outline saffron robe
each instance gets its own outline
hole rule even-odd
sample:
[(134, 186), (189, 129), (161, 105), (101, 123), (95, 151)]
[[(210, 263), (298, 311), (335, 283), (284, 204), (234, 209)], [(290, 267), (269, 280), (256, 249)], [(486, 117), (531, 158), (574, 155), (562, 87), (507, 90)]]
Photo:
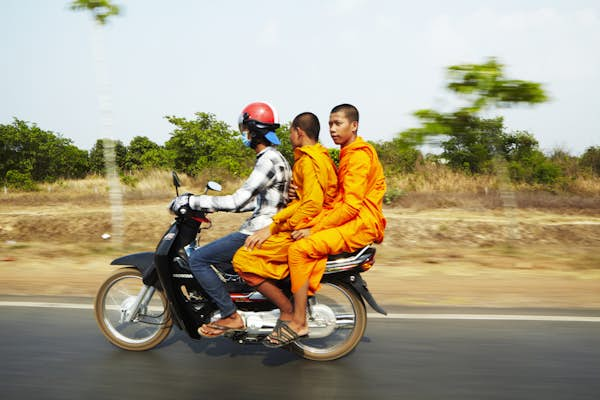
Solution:
[(341, 149), (338, 173), (338, 194), (333, 208), (324, 210), (317, 218), (309, 236), (290, 244), (288, 251), (288, 261), (293, 294), (309, 280), (309, 295), (314, 294), (319, 288), (328, 255), (355, 251), (374, 242), (379, 243), (383, 240), (386, 221), (383, 215), (382, 208), (386, 185), (382, 167), (375, 149), (361, 138), (357, 137), (354, 142)]
[(251, 285), (255, 286), (263, 280), (250, 275), (254, 274), (259, 277), (279, 280), (285, 278), (289, 273), (287, 262), (289, 246), (294, 242), (290, 233), (294, 230), (311, 227), (316, 222), (315, 218), (320, 214), (323, 209), (332, 208), (337, 194), (337, 175), (335, 166), (328, 153), (326, 148), (319, 143), (312, 145), (299, 147), (294, 150), (294, 156), (295, 160), (292, 172), (293, 180), (297, 187), (297, 198), (273, 217), (273, 222), (270, 227), (271, 235), (261, 246), (250, 250), (244, 247), (240, 248), (235, 254), (232, 262), (236, 271)]

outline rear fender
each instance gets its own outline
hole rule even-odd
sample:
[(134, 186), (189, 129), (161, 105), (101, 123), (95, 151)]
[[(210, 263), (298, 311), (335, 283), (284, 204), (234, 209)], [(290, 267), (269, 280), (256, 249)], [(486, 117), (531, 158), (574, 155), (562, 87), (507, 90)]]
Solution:
[(354, 271), (354, 272), (336, 273), (328, 275), (324, 275), (323, 281), (325, 282), (329, 281), (332, 282), (339, 281), (344, 282), (350, 284), (371, 307), (380, 314), (387, 315), (387, 313), (382, 307), (378, 305), (374, 298), (368, 289), (366, 282), (362, 278), (358, 270)]

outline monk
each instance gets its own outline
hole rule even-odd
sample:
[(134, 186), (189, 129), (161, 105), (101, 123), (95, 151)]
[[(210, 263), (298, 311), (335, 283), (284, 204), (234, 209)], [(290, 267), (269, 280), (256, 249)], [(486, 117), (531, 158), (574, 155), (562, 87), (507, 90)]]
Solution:
[(316, 224), (309, 228), (296, 229), (292, 233), (292, 238), (296, 241), (289, 246), (288, 257), (292, 292), (294, 296), (292, 321), (278, 324), (274, 330), (264, 341), (270, 347), (281, 347), (309, 334), (306, 316), (306, 307), (308, 295), (313, 295), (320, 287), (320, 282), (324, 272), (328, 255), (355, 251), (372, 243), (380, 243), (383, 239), (386, 222), (382, 212), (383, 197), (386, 190), (386, 185), (382, 167), (375, 149), (358, 135), (359, 114), (357, 109), (349, 104), (341, 104), (332, 109), (329, 120), (329, 129), (332, 140), (341, 147), (338, 174), (338, 192), (333, 209), (324, 209), (316, 219)]
[(296, 187), (296, 198), (285, 208), (276, 214), (271, 225), (258, 231), (246, 239), (245, 244), (235, 253), (232, 263), (235, 270), (246, 283), (255, 288), (276, 305), (280, 310), (280, 321), (291, 321), (293, 309), (291, 301), (273, 281), (283, 279), (289, 275), (287, 260), (288, 248), (293, 243), (292, 232), (301, 229), (311, 227), (322, 210), (333, 207), (337, 191), (337, 175), (335, 165), (329, 156), (327, 149), (318, 143), (320, 125), (317, 116), (309, 112), (304, 112), (295, 117), (290, 127), (290, 140), (294, 148), (294, 156), (295, 160), (292, 171), (292, 179)]

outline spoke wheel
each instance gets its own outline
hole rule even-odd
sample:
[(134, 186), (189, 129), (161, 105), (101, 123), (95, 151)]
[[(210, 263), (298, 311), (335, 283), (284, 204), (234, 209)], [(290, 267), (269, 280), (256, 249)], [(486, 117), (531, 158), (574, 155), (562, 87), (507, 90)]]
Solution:
[(167, 300), (163, 292), (156, 290), (146, 307), (142, 308), (132, 321), (123, 321), (123, 311), (133, 303), (143, 287), (142, 275), (138, 270), (131, 268), (124, 268), (117, 271), (106, 280), (100, 288), (97, 294), (94, 305), (96, 321), (105, 337), (113, 344), (123, 349), (135, 351), (142, 351), (150, 349), (161, 343), (170, 333), (172, 326), (172, 321)]
[(340, 283), (323, 283), (321, 289), (316, 293), (312, 319), (309, 315), (309, 326), (311, 333), (308, 338), (301, 339), (290, 345), (290, 350), (307, 359), (319, 361), (326, 361), (338, 359), (350, 353), (358, 344), (362, 338), (366, 328), (366, 311), (365, 306), (361, 298), (352, 288)]

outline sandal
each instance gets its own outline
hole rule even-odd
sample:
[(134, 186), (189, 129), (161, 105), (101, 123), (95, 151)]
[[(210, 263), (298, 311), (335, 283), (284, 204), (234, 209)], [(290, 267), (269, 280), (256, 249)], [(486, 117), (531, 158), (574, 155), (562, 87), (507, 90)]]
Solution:
[[(293, 330), (289, 326), (285, 321), (278, 320), (278, 322), (275, 327), (273, 331), (264, 339), (262, 343), (269, 348), (277, 348), (285, 346), (290, 344), (302, 338), (308, 337), (308, 334), (299, 335)], [(272, 335), (276, 333), (276, 336)]]
[[(203, 337), (208, 338), (214, 338), (222, 336), (227, 333), (232, 332), (242, 332), (246, 330), (245, 323), (242, 327), (236, 328), (228, 327), (214, 323), (212, 323), (203, 325), (198, 329), (198, 333)], [(219, 331), (216, 333), (206, 333), (201, 329), (205, 326), (213, 330)]]

